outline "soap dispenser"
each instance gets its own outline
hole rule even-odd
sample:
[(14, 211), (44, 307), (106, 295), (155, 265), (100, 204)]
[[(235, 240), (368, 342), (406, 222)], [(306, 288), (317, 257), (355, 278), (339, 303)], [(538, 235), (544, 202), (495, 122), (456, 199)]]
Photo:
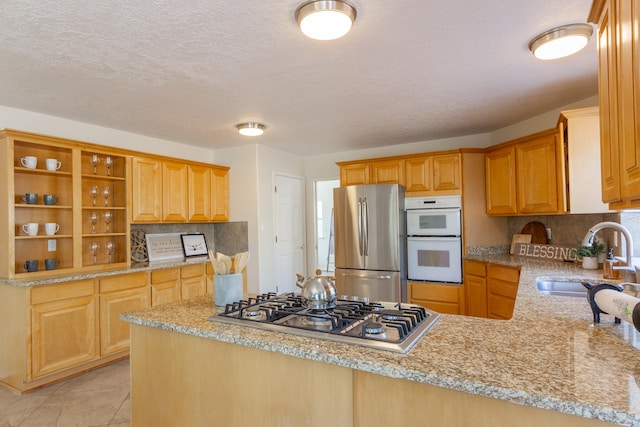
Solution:
[(618, 261), (614, 257), (613, 252), (613, 248), (609, 248), (608, 254), (603, 264), (603, 277), (606, 279), (617, 279), (619, 274), (618, 270), (614, 270), (614, 266), (618, 264)]

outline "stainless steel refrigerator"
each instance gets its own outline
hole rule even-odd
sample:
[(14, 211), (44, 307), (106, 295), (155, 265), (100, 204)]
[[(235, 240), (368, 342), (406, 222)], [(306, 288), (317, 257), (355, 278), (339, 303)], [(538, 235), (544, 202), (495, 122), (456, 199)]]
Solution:
[(338, 297), (345, 296), (369, 297), (370, 301), (398, 301), (407, 302), (406, 277), (406, 219), (404, 209), (404, 187), (397, 184), (376, 184), (339, 187), (334, 190), (335, 274)]

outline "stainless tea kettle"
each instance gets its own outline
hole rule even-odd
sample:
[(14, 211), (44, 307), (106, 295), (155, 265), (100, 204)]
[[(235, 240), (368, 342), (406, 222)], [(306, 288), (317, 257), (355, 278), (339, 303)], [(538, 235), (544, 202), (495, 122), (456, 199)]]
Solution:
[(301, 295), (303, 304), (309, 309), (322, 310), (335, 307), (337, 298), (336, 296), (335, 279), (332, 277), (320, 275), (322, 271), (318, 269), (316, 272), (316, 276), (305, 279), (305, 277), (296, 273), (297, 278), (296, 285), (302, 289)]

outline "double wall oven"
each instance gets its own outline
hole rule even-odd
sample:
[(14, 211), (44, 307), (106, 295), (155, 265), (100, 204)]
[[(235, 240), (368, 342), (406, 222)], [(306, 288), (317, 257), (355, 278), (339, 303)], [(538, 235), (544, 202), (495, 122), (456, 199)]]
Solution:
[(404, 199), (407, 218), (407, 276), (408, 280), (450, 283), (462, 284), (462, 253), (461, 196), (436, 196), (432, 197), (417, 197)]

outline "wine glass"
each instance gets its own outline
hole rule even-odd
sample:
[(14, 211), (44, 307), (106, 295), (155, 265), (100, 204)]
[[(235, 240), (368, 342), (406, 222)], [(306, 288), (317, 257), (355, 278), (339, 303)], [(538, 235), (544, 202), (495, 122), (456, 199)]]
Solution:
[(109, 186), (105, 186), (103, 189), (102, 193), (104, 198), (104, 205), (105, 207), (108, 206), (108, 200), (110, 193), (110, 188)]
[(100, 246), (97, 242), (93, 242), (90, 246), (90, 250), (93, 257), (93, 264), (95, 265), (97, 261), (97, 254)]
[(98, 186), (91, 186), (89, 191), (93, 202), (93, 206), (96, 206), (96, 200), (98, 193)]
[(111, 211), (105, 211), (103, 214), (103, 218), (106, 225), (106, 233), (109, 233), (110, 231), (110, 224), (112, 220), (112, 215), (113, 215)]
[(98, 155), (97, 154), (93, 154), (90, 161), (93, 166), (93, 170), (94, 176), (97, 172), (97, 166), (100, 162), (100, 159)]
[(98, 219), (98, 215), (96, 212), (92, 212), (89, 217), (89, 221), (92, 226), (92, 230), (91, 233), (96, 233), (95, 225), (96, 225)]
[(105, 164), (107, 168), (107, 175), (110, 176), (110, 171), (113, 164), (113, 160), (111, 156), (106, 156), (105, 159)]
[(109, 263), (112, 263), (112, 257), (115, 251), (115, 246), (113, 242), (107, 242), (105, 252), (109, 257)]

